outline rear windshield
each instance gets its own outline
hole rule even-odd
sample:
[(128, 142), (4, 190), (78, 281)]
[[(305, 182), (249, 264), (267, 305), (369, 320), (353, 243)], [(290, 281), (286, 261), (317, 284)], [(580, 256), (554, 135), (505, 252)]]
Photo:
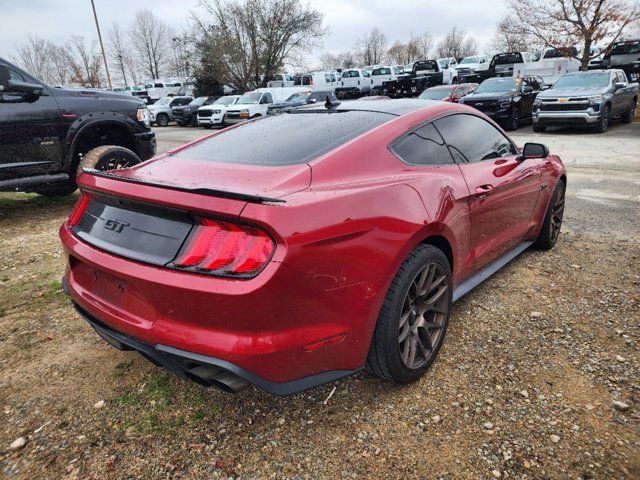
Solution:
[(413, 70), (415, 71), (430, 70), (437, 70), (437, 65), (436, 61), (432, 60), (428, 61), (423, 61), (417, 62), (413, 64)]
[(279, 114), (241, 125), (198, 143), (175, 154), (175, 157), (219, 163), (246, 164), (271, 166), (300, 164), (310, 161), (340, 146), (366, 132), (396, 117), (386, 113), (355, 111), (339, 111), (331, 113), (321, 110), (311, 111)]
[(371, 75), (377, 76), (380, 75), (390, 75), (391, 73), (391, 69), (389, 68), (384, 67), (382, 68), (377, 68), (372, 70)]

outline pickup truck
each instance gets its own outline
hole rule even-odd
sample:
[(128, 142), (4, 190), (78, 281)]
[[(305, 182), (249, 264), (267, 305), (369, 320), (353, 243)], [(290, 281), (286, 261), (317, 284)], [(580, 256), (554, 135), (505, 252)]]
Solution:
[(356, 98), (367, 94), (371, 91), (370, 72), (364, 69), (352, 68), (343, 71), (339, 82), (335, 89), (335, 94), (338, 99)]
[(266, 116), (270, 106), (277, 102), (283, 102), (293, 94), (308, 91), (309, 87), (283, 87), (279, 88), (260, 88), (240, 96), (235, 104), (227, 108), (223, 120), (223, 124), (236, 124), (251, 119)]
[(541, 93), (534, 102), (533, 117), (533, 127), (535, 132), (544, 132), (548, 126), (577, 126), (592, 127), (595, 131), (602, 133), (606, 131), (612, 117), (620, 117), (623, 123), (629, 123), (633, 121), (638, 101), (638, 83), (629, 82), (624, 71), (620, 69), (592, 70), (567, 74), (562, 77), (549, 89)]
[(382, 83), (381, 94), (395, 98), (416, 96), (428, 88), (439, 85), (457, 83), (457, 74), (455, 69), (450, 66), (444, 61), (448, 59), (442, 59), (438, 60), (426, 60), (414, 62), (411, 73), (399, 75), (396, 80), (387, 81)]
[(628, 79), (632, 81), (640, 81), (640, 39), (616, 42), (609, 46), (603, 55), (601, 64), (602, 68), (615, 68), (624, 70)]
[(53, 88), (0, 57), (0, 191), (16, 191), (33, 192), (50, 196), (68, 195), (76, 190), (76, 173), (85, 167), (101, 170), (130, 166), (152, 157), (156, 150), (156, 138), (150, 127), (150, 115), (145, 103), (136, 97), (110, 92), (79, 89)]
[(514, 76), (514, 66), (518, 64), (527, 64), (533, 61), (533, 57), (531, 53), (527, 52), (507, 52), (495, 54), (492, 58), (488, 68), (483, 70), (472, 70), (458, 69), (459, 83), (480, 83), (489, 78), (503, 76)]

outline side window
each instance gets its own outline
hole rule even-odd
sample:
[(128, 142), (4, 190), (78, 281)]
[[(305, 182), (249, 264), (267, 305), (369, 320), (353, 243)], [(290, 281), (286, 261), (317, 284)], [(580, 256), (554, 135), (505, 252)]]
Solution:
[(331, 78), (329, 74), (325, 74), (324, 77), (325, 77), (325, 81), (326, 83), (330, 83), (331, 82)]
[(370, 77), (370, 73), (369, 72), (365, 70), (364, 72), (363, 70), (363, 76), (366, 77)]
[(266, 92), (263, 96), (260, 103), (264, 104), (268, 104), (273, 103), (273, 99), (271, 93)]
[(458, 153), (469, 162), (479, 162), (516, 154), (513, 145), (501, 132), (488, 122), (477, 116), (465, 114), (454, 114), (435, 121), (435, 125), (451, 149), (453, 155), (459, 158)]
[(153, 87), (158, 88), (164, 88), (164, 85), (161, 83), (157, 83), (153, 85), (155, 86)]
[(25, 81), (23, 76), (17, 72), (10, 68), (9, 67), (10, 76), (10, 80), (13, 81), (23, 82)]
[(393, 152), (405, 162), (414, 165), (435, 165), (454, 164), (453, 159), (444, 141), (436, 129), (432, 124), (427, 124), (401, 138), (394, 143), (391, 148)]

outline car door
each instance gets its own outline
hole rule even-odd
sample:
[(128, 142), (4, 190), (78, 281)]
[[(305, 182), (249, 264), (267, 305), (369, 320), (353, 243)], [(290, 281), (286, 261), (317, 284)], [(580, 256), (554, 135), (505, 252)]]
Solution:
[(536, 87), (536, 83), (534, 79), (530, 77), (523, 77), (520, 87), (521, 98), (520, 105), (520, 119), (528, 119), (532, 117), (533, 104), (536, 96), (539, 91)]
[[(8, 90), (0, 91), (0, 181), (9, 179), (60, 172), (62, 168), (65, 126), (61, 118), (57, 101), (48, 87), (43, 86), (42, 94), (36, 98), (20, 93)], [(10, 79), (13, 81), (40, 84), (36, 79), (28, 76), (8, 64)]]
[(622, 83), (627, 84), (626, 76), (620, 72), (614, 72), (613, 86), (615, 90), (613, 94), (612, 101), (612, 115), (619, 115), (623, 113), (628, 107), (628, 103), (626, 98), (628, 94), (625, 87), (621, 88), (616, 88), (616, 84)]
[(503, 133), (490, 122), (478, 116), (469, 114), (454, 114), (434, 121), (435, 125), (447, 143), (462, 172), (470, 192), (469, 199), (471, 222), (470, 251), (477, 269), (481, 268), (513, 248), (521, 242), (534, 226), (531, 219), (541, 186), (541, 178), (539, 161), (530, 159), (523, 161), (519, 151)]

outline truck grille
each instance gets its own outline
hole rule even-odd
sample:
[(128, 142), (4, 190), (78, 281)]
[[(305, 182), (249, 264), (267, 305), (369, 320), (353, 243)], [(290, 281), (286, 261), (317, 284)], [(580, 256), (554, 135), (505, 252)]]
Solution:
[(198, 111), (198, 117), (205, 118), (207, 118), (212, 116), (212, 111), (210, 110), (205, 110), (201, 111)]
[(542, 103), (540, 107), (540, 111), (558, 111), (562, 112), (567, 111), (580, 111), (588, 109), (588, 103)]

